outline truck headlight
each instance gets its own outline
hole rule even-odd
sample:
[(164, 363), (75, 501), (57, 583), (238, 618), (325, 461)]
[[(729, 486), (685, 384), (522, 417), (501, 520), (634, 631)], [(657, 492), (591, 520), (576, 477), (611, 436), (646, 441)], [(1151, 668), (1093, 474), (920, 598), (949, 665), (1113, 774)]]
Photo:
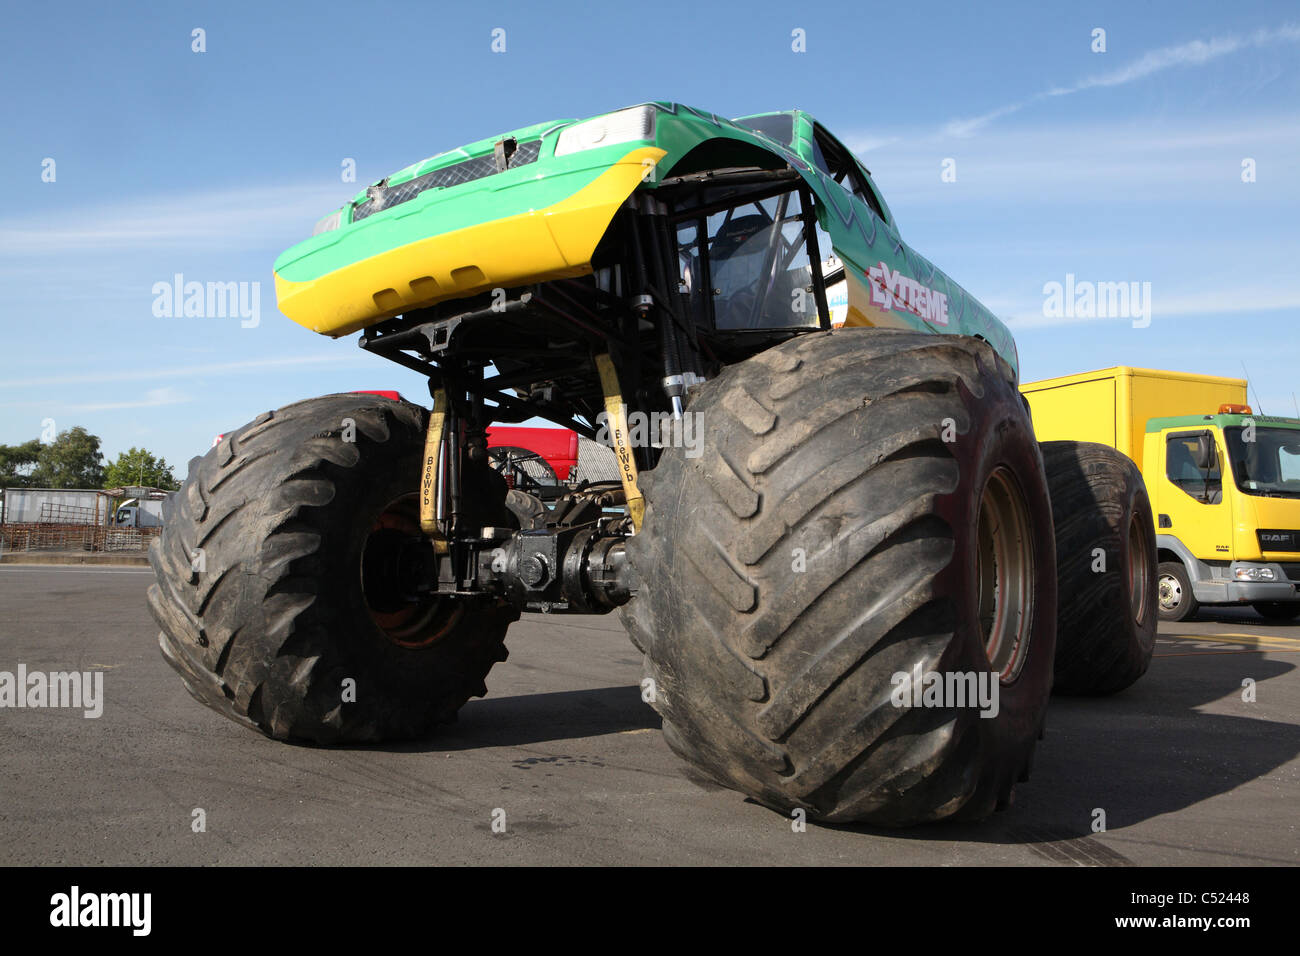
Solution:
[(1271, 568), (1263, 567), (1239, 567), (1234, 570), (1234, 576), (1237, 581), (1272, 581), (1275, 577), (1274, 572)]
[(340, 226), (343, 212), (348, 207), (344, 206), (318, 221), (315, 225), (312, 234), (314, 236), (330, 231), (337, 230)]
[(555, 156), (562, 156), (584, 150), (640, 140), (652, 139), (654, 135), (656, 108), (648, 105), (621, 110), (602, 117), (577, 123), (561, 131), (555, 149)]

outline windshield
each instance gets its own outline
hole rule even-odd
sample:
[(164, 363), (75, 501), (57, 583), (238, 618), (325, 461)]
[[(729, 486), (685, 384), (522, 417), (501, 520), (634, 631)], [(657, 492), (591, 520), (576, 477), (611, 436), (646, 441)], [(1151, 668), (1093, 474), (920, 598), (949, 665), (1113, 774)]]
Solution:
[(788, 113), (741, 118), (734, 120), (736, 124), (763, 134), (775, 141), (787, 146), (791, 145), (793, 141), (793, 116)]
[(1248, 494), (1276, 497), (1300, 497), (1300, 429), (1265, 427), (1236, 426), (1224, 430), (1235, 481), (1239, 489)]

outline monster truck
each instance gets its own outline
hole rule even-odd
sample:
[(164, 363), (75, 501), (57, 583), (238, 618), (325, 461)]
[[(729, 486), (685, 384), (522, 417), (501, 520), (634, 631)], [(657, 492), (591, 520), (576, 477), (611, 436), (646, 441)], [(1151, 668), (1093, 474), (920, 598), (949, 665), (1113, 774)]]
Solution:
[[(812, 116), (797, 110), (734, 119), (658, 101), (588, 119), (542, 123), (436, 155), (373, 184), (326, 218), (274, 265), (280, 309), (300, 325), (333, 338), (360, 332), (358, 346), (428, 377), (432, 408), (354, 393), (314, 398), (261, 414), (192, 463), (151, 557), (157, 580), (148, 593), (163, 652), (197, 700), (271, 737), (330, 744), (416, 737), (451, 719), (506, 654), (506, 631), (522, 612), (619, 613), (646, 666), (643, 694), (659, 712), (670, 747), (706, 775), (771, 807), (826, 820), (902, 825), (946, 818), (978, 819), (1007, 804), (1043, 730), (1057, 644), (1057, 559), (1049, 478), (1068, 498), (1071, 548), (1115, 550), (1104, 574), (1119, 596), (1090, 610), (1089, 628), (1115, 638), (1071, 656), (1072, 676), (1083, 685), (1134, 641), (1133, 606), (1155, 607), (1154, 582), (1113, 530), (1129, 528), (1138, 480), (1109, 460), (1100, 479), (1064, 453), (1061, 477), (1048, 474), (1017, 384), (1017, 354), (1008, 330), (960, 286), (907, 245), (867, 169)], [(510, 488), (489, 465), (488, 426), (542, 418), (614, 447), (620, 480), (579, 485), (549, 506)], [(965, 679), (987, 680), (997, 705), (977, 710)], [(1096, 585), (1086, 566), (1059, 586), (1073, 594)], [(1153, 530), (1138, 524), (1139, 546), (1152, 550)]]

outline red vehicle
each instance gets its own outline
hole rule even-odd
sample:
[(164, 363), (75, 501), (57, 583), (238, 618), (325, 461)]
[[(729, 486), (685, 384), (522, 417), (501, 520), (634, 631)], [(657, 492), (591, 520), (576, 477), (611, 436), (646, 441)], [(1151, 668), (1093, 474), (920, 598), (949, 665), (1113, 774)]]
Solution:
[[(492, 426), (487, 430), (490, 456), (511, 487), (531, 488), (557, 486), (569, 480), (578, 460), (578, 435), (574, 430), (555, 427)], [(396, 390), (354, 390), (353, 394), (373, 394), (395, 401), (405, 400)], [(212, 443), (214, 447), (225, 437), (223, 433), (215, 436)]]
[[(491, 426), (487, 430), (490, 457), (505, 466), (508, 461), (514, 469), (525, 467), (530, 476), (544, 480), (548, 471), (552, 482), (566, 482), (577, 463), (579, 442), (577, 433), (570, 429), (551, 427)], [(510, 468), (503, 468), (509, 477)]]
[[(519, 479), (518, 472), (522, 470), (530, 478), (543, 484), (556, 484), (569, 481), (573, 467), (577, 465), (579, 450), (578, 434), (571, 429), (548, 427), (498, 426), (487, 428), (489, 454), (513, 485)], [(396, 401), (403, 401), (399, 392), (388, 390), (358, 390), (357, 394), (374, 394)]]

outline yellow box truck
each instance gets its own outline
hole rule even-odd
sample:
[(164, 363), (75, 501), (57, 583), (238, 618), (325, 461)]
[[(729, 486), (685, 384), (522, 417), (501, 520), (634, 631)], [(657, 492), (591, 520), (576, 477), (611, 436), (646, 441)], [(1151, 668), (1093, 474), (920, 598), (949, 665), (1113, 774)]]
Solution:
[(1024, 384), (1020, 387), (1030, 404), (1036, 434), (1040, 441), (1071, 440), (1107, 444), (1133, 459), (1142, 473), (1156, 522), (1159, 616), (1174, 621), (1189, 619), (1201, 605), (1251, 605), (1266, 617), (1285, 621), (1300, 616), (1300, 419), (1255, 415), (1248, 406), (1245, 380), (1121, 366)]

